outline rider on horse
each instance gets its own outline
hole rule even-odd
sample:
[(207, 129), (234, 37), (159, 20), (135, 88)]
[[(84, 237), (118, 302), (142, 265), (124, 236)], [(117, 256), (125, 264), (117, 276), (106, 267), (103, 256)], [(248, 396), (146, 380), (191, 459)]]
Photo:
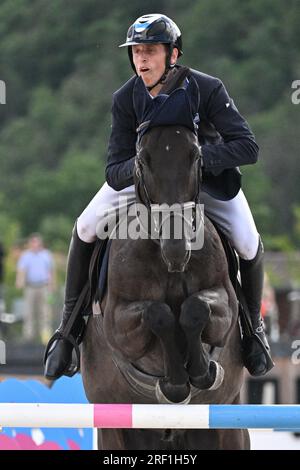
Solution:
[[(225, 235), (238, 254), (242, 287), (250, 315), (253, 331), (253, 340), (248, 341), (244, 356), (249, 372), (254, 375), (264, 375), (271, 367), (266, 360), (264, 348), (269, 349), (260, 313), (263, 284), (263, 246), (247, 202), (240, 184), (241, 176), (237, 166), (256, 163), (258, 155), (258, 147), (246, 121), (239, 113), (223, 84), (219, 79), (191, 69), (177, 65), (177, 60), (182, 54), (182, 43), (181, 32), (175, 23), (165, 15), (151, 14), (139, 18), (129, 27), (126, 42), (119, 47), (127, 47), (131, 65), (136, 75), (129, 80), (114, 94), (112, 110), (112, 128), (108, 149), (108, 160), (106, 170), (106, 182), (78, 219), (74, 227), (69, 252), (67, 271), (65, 298), (62, 321), (56, 333), (55, 340), (51, 342), (46, 354), (45, 376), (53, 380), (67, 372), (71, 364), (73, 348), (76, 341), (81, 334), (83, 325), (80, 309), (71, 329), (71, 334), (66, 333), (66, 325), (71, 315), (88, 278), (90, 262), (96, 239), (96, 228), (102, 208), (109, 204), (117, 207), (119, 196), (126, 196), (129, 202), (135, 201), (135, 191), (133, 183), (137, 134), (136, 130), (139, 125), (133, 107), (133, 87), (139, 75), (153, 98), (160, 93), (169, 94), (191, 75), (195, 79), (199, 88), (200, 96), (198, 136), (201, 150), (203, 177), (201, 200), (205, 207), (206, 213)], [(259, 337), (259, 343), (254, 339)]]

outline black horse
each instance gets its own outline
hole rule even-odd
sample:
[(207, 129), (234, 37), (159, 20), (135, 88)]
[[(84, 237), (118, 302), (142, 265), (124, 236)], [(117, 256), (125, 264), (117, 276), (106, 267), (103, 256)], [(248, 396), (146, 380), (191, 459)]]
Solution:
[[(152, 238), (113, 240), (110, 249), (107, 293), (101, 304), (101, 311), (95, 306), (93, 315), (89, 320), (83, 342), (81, 367), (87, 398), (94, 403), (157, 403), (238, 404), (243, 375), (237, 299), (229, 277), (227, 261), (219, 235), (211, 222), (203, 216), (199, 204), (201, 197), (201, 162), (197, 137), (191, 126), (182, 126), (178, 115), (179, 124), (166, 126), (143, 123), (139, 141), (135, 172), (136, 199), (146, 205), (148, 217), (145, 222), (153, 222)], [(224, 430), (166, 429), (144, 430), (108, 429), (98, 431), (98, 444), (100, 449), (159, 449), (249, 449), (249, 436), (247, 430)], [(178, 96), (170, 94), (170, 100), (184, 99), (192, 116), (193, 99), (192, 90), (178, 90)], [(165, 217), (163, 211), (159, 217), (157, 209), (176, 204), (177, 209), (172, 211)], [(194, 242), (203, 233), (203, 248), (193, 249)], [(180, 220), (183, 228), (180, 238), (175, 235), (175, 225)], [(147, 233), (150, 229), (137, 212), (137, 220)], [(169, 97), (161, 107), (170, 105)], [(181, 112), (181, 116), (186, 112), (186, 104)]]

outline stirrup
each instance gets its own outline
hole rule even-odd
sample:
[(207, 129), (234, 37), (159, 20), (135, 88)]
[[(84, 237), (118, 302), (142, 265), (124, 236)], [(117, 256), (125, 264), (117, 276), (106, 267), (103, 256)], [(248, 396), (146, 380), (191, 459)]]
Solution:
[[(270, 354), (270, 348), (267, 341), (266, 336), (264, 342), (260, 335), (261, 334), (265, 335), (264, 330), (262, 326), (260, 326), (249, 335), (244, 334), (242, 341), (243, 357), (244, 366), (245, 366), (251, 375), (256, 376), (260, 375), (264, 375), (274, 367), (274, 363)], [(265, 360), (265, 369), (262, 373), (257, 374), (253, 368), (251, 363), (254, 359), (260, 357), (258, 356), (263, 355)]]
[(80, 353), (79, 346), (82, 335), (80, 335), (77, 340), (70, 334), (66, 336), (61, 332), (58, 329), (50, 339), (47, 345), (44, 355), (43, 362), (45, 366), (48, 356), (49, 352), (53, 344), (58, 340), (63, 340), (68, 342), (72, 345), (75, 352), (76, 357), (75, 364), (71, 363), (63, 372), (62, 375), (70, 377), (74, 376), (80, 369)]

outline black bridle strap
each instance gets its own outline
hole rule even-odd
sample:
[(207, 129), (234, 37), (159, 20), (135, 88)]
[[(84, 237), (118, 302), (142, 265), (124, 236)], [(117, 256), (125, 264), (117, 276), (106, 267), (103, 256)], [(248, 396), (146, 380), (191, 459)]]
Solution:
[(200, 177), (201, 165), (201, 159), (202, 158), (198, 157), (195, 162), (196, 168), (196, 188), (195, 199), (195, 203), (198, 204), (200, 203), (200, 197), (202, 178)]
[(138, 135), (138, 143), (141, 138), (143, 134), (142, 130), (143, 131), (146, 127), (147, 128), (151, 121), (149, 120), (142, 122), (136, 130), (136, 131)]
[[(145, 183), (144, 176), (139, 159), (139, 146), (137, 146), (137, 154), (135, 162), (135, 169), (137, 180), (137, 197), (138, 201), (145, 204), (150, 215), (151, 215), (151, 210), (152, 202), (148, 191)], [(195, 196), (194, 201), (196, 206), (200, 203), (200, 199), (201, 185), (202, 179), (200, 174), (201, 168), (201, 159), (199, 155), (195, 160), (196, 172), (196, 185)], [(193, 218), (194, 220), (194, 231), (197, 232), (196, 222), (197, 216), (197, 210), (195, 206)], [(146, 126), (148, 125), (148, 121), (141, 124), (138, 130), (142, 130)], [(140, 193), (142, 188), (145, 197), (145, 201)], [(152, 238), (151, 233), (150, 234), (150, 238)], [(138, 137), (138, 141), (141, 139)]]
[[(136, 162), (136, 174), (138, 181), (138, 186), (139, 186), (138, 190), (140, 201), (140, 202), (145, 203), (146, 206), (149, 211), (151, 211), (151, 206), (152, 202), (149, 195), (144, 179), (144, 176), (142, 171), (141, 166), (139, 162)], [(140, 187), (141, 187), (144, 193), (145, 197), (145, 201), (142, 199), (140, 191)]]

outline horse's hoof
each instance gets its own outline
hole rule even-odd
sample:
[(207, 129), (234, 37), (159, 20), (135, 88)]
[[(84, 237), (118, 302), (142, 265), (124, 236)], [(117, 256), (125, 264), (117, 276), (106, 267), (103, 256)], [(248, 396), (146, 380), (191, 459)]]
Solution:
[(224, 377), (224, 370), (222, 366), (218, 362), (211, 360), (209, 364), (209, 369), (205, 375), (194, 377), (190, 376), (190, 383), (195, 387), (200, 390), (215, 390), (219, 388), (223, 381)]
[(169, 399), (163, 391), (161, 387), (160, 381), (159, 379), (156, 383), (155, 391), (156, 397), (158, 401), (159, 404), (187, 404), (190, 402), (191, 398), (191, 390), (189, 386), (190, 385), (182, 385), (178, 386), (174, 385), (171, 386), (174, 391), (175, 391), (174, 395), (177, 393), (179, 394), (177, 395), (182, 394), (183, 390), (178, 390), (181, 388), (185, 388), (185, 390), (188, 386), (188, 393), (186, 397), (182, 400), (178, 401), (174, 400), (174, 401)]

